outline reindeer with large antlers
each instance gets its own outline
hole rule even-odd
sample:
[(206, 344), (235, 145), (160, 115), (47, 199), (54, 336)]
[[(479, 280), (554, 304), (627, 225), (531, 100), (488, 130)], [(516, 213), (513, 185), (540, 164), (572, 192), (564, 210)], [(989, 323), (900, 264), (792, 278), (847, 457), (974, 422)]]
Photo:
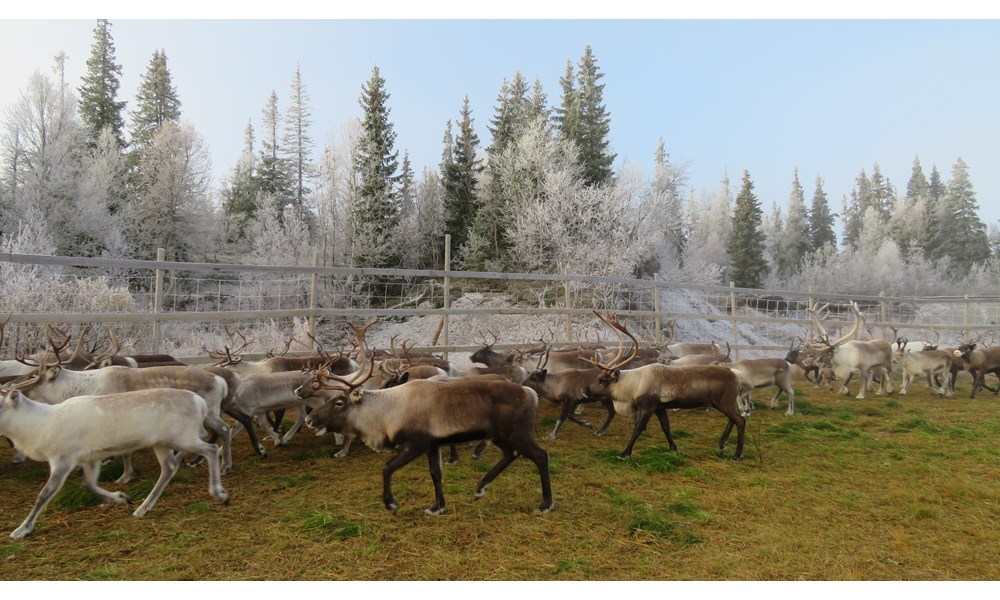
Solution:
[(842, 393), (849, 394), (848, 383), (855, 372), (860, 372), (861, 382), (860, 391), (856, 398), (864, 399), (873, 370), (878, 370), (881, 374), (878, 394), (893, 393), (892, 374), (892, 351), (889, 342), (880, 339), (865, 341), (852, 339), (864, 326), (864, 318), (856, 302), (851, 302), (850, 307), (854, 315), (854, 324), (848, 332), (831, 342), (823, 323), (828, 315), (828, 304), (819, 309), (815, 303), (807, 311), (820, 332), (820, 344), (810, 346), (810, 351), (818, 363), (829, 366), (842, 386)]
[(306, 425), (323, 433), (330, 431), (355, 431), (365, 444), (377, 451), (395, 447), (399, 452), (385, 464), (383, 471), (383, 501), (386, 508), (395, 514), (399, 505), (391, 490), (392, 473), (422, 455), (427, 455), (435, 494), (435, 503), (425, 511), (431, 515), (440, 515), (446, 510), (442, 486), (441, 445), (489, 438), (503, 453), (503, 458), (478, 482), (475, 497), (481, 497), (491, 482), (519, 456), (524, 456), (536, 464), (541, 480), (543, 499), (537, 510), (548, 513), (553, 507), (547, 453), (533, 439), (538, 396), (532, 390), (511, 382), (488, 380), (410, 381), (390, 389), (364, 390), (363, 385), (374, 373), (374, 362), (365, 358), (363, 337), (364, 331), (351, 325), (360, 342), (362, 364), (369, 364), (350, 379), (318, 371), (315, 387), (339, 392), (334, 397), (307, 417)]
[(582, 390), (584, 396), (595, 400), (607, 398), (612, 401), (616, 413), (633, 417), (634, 425), (632, 436), (626, 448), (618, 456), (619, 460), (630, 457), (635, 443), (653, 415), (657, 416), (672, 452), (677, 449), (670, 432), (667, 410), (671, 408), (715, 408), (727, 417), (728, 421), (719, 443), (720, 453), (724, 450), (733, 427), (738, 429), (737, 447), (733, 458), (738, 461), (743, 455), (746, 418), (740, 403), (740, 382), (738, 376), (726, 366), (697, 366), (675, 367), (659, 364), (652, 364), (632, 370), (623, 370), (624, 366), (636, 357), (639, 344), (634, 336), (615, 318), (603, 316), (594, 312), (605, 324), (629, 337), (633, 343), (633, 350), (629, 356), (621, 360), (621, 343), (618, 356), (607, 365), (598, 361), (587, 361), (600, 369), (602, 373)]

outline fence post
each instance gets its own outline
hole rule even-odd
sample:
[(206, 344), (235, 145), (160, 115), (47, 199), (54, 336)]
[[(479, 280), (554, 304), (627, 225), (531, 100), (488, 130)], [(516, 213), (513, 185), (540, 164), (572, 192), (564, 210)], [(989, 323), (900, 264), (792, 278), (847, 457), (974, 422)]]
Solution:
[(654, 273), (654, 284), (653, 288), (654, 298), (654, 311), (655, 315), (654, 320), (654, 343), (659, 344), (661, 341), (661, 330), (662, 326), (661, 305), (659, 282), (659, 273)]
[(732, 281), (729, 282), (730, 290), (730, 298), (731, 314), (733, 318), (732, 322), (733, 350), (735, 353), (735, 360), (740, 360), (740, 356), (738, 344), (739, 336), (739, 329), (737, 319), (737, 310), (735, 290), (735, 283)]
[[(163, 269), (158, 267), (155, 271), (154, 302), (153, 309), (153, 314), (158, 314), (162, 312), (162, 297)], [(160, 352), (161, 334), (161, 325), (158, 319), (153, 319), (152, 346), (151, 352), (155, 354)], [(159, 263), (165, 260), (165, 248), (158, 248), (156, 258)]]
[[(449, 326), (449, 317), (448, 312), (450, 309), (450, 276), (446, 274), (450, 271), (451, 243), (451, 238), (450, 234), (445, 234), (444, 263), (444, 269), (446, 273), (444, 279), (444, 307), (445, 313), (443, 317), (443, 327), (444, 345), (446, 348), (450, 345)], [(449, 352), (445, 349), (444, 356), (445, 361), (449, 360)]]
[[(309, 333), (315, 344), (316, 334), (316, 315), (318, 304), (317, 292), (318, 280), (318, 272), (314, 270), (311, 276), (310, 295), (309, 306), (310, 310), (309, 325)], [(314, 251), (312, 259), (312, 266), (315, 270), (319, 264), (319, 251)], [(318, 349), (314, 346), (314, 350)]]
[[(809, 317), (807, 327), (807, 339), (810, 343), (814, 338), (813, 327), (813, 323), (811, 318)], [(813, 305), (813, 288), (810, 286), (808, 289), (807, 304), (807, 308), (811, 309)]]
[[(570, 286), (570, 282), (568, 279), (564, 281), (564, 304), (566, 309), (572, 308), (572, 303)], [(568, 343), (572, 338), (572, 316), (568, 311), (565, 317), (565, 339)]]
[(885, 297), (885, 293), (883, 289), (880, 294), (880, 321), (882, 325), (881, 337), (884, 339), (886, 338), (885, 334), (886, 330), (887, 314), (886, 303), (884, 299)]
[(965, 293), (964, 298), (963, 330), (962, 337), (963, 341), (969, 339), (969, 295)]

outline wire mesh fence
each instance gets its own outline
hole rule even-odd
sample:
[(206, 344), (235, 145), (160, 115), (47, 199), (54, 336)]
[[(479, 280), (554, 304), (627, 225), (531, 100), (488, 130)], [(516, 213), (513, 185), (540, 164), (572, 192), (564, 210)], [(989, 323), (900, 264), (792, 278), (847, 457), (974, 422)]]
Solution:
[(0, 254), (0, 310), (9, 315), (0, 352), (5, 357), (31, 353), (47, 345), (50, 324), (76, 339), (90, 326), (90, 346), (106, 345), (103, 329), (114, 328), (126, 352), (169, 352), (181, 357), (196, 357), (235, 343), (232, 332), (239, 328), (250, 342), (247, 355), (277, 350), (310, 351), (317, 343), (332, 349), (345, 341), (344, 318), (360, 321), (378, 317), (383, 321), (370, 342), (387, 346), (392, 335), (417, 345), (454, 353), (476, 349), (489, 334), (506, 344), (616, 341), (592, 313), (617, 313), (643, 343), (712, 341), (730, 346), (734, 359), (770, 355), (818, 334), (809, 314), (809, 307), (825, 307), (825, 327), (832, 337), (853, 324), (852, 302), (857, 302), (866, 322), (862, 335), (892, 340), (900, 336), (952, 345), (971, 338), (991, 342), (1000, 314), (1000, 298), (956, 296), (931, 298), (818, 294), (797, 290), (761, 290), (687, 284), (669, 281), (572, 275), (283, 266), (135, 261)]

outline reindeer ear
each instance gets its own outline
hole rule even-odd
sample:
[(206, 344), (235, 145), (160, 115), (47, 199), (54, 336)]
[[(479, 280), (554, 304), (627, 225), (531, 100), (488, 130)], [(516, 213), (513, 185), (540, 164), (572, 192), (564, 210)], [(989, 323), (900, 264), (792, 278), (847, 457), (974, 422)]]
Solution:
[(51, 381), (58, 375), (62, 368), (58, 366), (54, 366), (46, 370), (45, 375), (46, 381)]
[(619, 380), (621, 371), (620, 369), (614, 369), (610, 374), (611, 379), (613, 382), (617, 382)]
[(350, 402), (355, 403), (360, 403), (362, 399), (363, 393), (363, 389), (360, 387), (354, 389), (350, 392), (349, 397)]

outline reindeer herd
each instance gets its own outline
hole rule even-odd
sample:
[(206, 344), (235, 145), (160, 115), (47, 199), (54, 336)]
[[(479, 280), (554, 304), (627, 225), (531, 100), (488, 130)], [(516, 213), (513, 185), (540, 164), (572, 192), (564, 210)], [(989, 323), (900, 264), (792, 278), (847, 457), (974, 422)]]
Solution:
[[(578, 412), (582, 404), (599, 404), (607, 413), (595, 435), (604, 435), (616, 414), (632, 418), (632, 434), (618, 458), (627, 459), (654, 414), (672, 451), (676, 450), (669, 419), (671, 409), (715, 409), (727, 418), (717, 447), (722, 454), (734, 427), (738, 431), (734, 459), (743, 458), (746, 421), (752, 411), (751, 391), (774, 386), (769, 406), (776, 409), (782, 392), (788, 396), (787, 416), (794, 415), (793, 374), (798, 368), (812, 384), (833, 383), (845, 394), (854, 375), (860, 378), (859, 399), (877, 380), (880, 393), (893, 393), (893, 372), (902, 373), (902, 395), (914, 377), (922, 377), (942, 395), (953, 396), (956, 373), (966, 369), (973, 376), (972, 396), (986, 385), (986, 374), (1000, 375), (1000, 348), (979, 348), (982, 339), (949, 349), (904, 340), (857, 340), (865, 321), (856, 303), (851, 304), (855, 324), (832, 342), (824, 326), (829, 307), (810, 306), (808, 313), (820, 332), (818, 340), (800, 340), (784, 357), (734, 361), (716, 344), (673, 343), (674, 324), (667, 344), (644, 347), (616, 316), (594, 313), (617, 337), (617, 347), (585, 346), (554, 348), (551, 339), (505, 352), (495, 350), (497, 334), (483, 335), (482, 347), (469, 357), (476, 366), (464, 369), (393, 339), (388, 350), (370, 348), (364, 336), (376, 320), (360, 327), (350, 324), (353, 347), (326, 353), (318, 343), (312, 356), (287, 357), (290, 341), (282, 353), (255, 362), (242, 359), (251, 342), (240, 332), (230, 332), (230, 346), (206, 353), (215, 362), (208, 366), (189, 365), (169, 355), (121, 355), (119, 338), (109, 331), (109, 349), (97, 354), (84, 350), (90, 328), (83, 330), (70, 353), (70, 334), (50, 326), (45, 350), (0, 362), (0, 433), (16, 450), (15, 462), (29, 459), (48, 462), (51, 473), (28, 517), (9, 537), (22, 539), (31, 532), (38, 517), (77, 466), (82, 468), (85, 489), (112, 503), (131, 503), (125, 492), (112, 492), (97, 486), (102, 461), (120, 456), (125, 467), (119, 485), (135, 480), (131, 454), (151, 447), (162, 469), (154, 488), (133, 514), (141, 517), (150, 511), (187, 454), (208, 467), (210, 496), (225, 504), (229, 499), (221, 479), (234, 468), (231, 448), (235, 436), (245, 430), (255, 453), (268, 455), (256, 432), (259, 428), (277, 446), (287, 445), (303, 425), (321, 435), (332, 432), (343, 447), (336, 457), (346, 457), (356, 438), (373, 450), (396, 452), (383, 468), (383, 504), (393, 514), (400, 506), (392, 491), (392, 474), (415, 459), (426, 455), (436, 498), (426, 514), (444, 513), (441, 447), (450, 446), (449, 464), (458, 459), (456, 444), (479, 441), (472, 458), (479, 458), (490, 441), (503, 456), (477, 483), (474, 496), (481, 497), (493, 480), (521, 455), (537, 466), (543, 498), (536, 510), (546, 513), (554, 508), (547, 452), (534, 440), (539, 397), (559, 407), (559, 415), (549, 438), (555, 440), (566, 419), (589, 428)], [(290, 409), (297, 415), (293, 424), (284, 430), (283, 415)]]

